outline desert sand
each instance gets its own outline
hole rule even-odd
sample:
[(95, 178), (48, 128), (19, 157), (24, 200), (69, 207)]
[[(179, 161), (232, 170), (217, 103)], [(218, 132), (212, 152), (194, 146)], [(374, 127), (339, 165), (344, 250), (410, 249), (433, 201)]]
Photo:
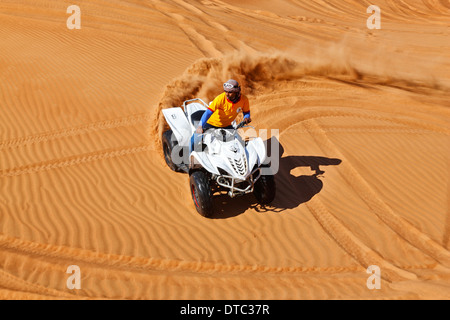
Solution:
[[(14, 0), (0, 2), (0, 299), (450, 299), (450, 4), (448, 0), (376, 1), (342, 0), (147, 0), (76, 1)], [(279, 131), (279, 169), (275, 176), (278, 194), (271, 206), (261, 207), (252, 194), (238, 198), (216, 197), (217, 214), (208, 219), (197, 214), (190, 194), (187, 174), (173, 172), (165, 165), (160, 140), (166, 126), (161, 109), (181, 105), (183, 100), (198, 97), (210, 102), (222, 90), (220, 85), (231, 77), (239, 81), (250, 101), (254, 128)], [(381, 29), (369, 29), (367, 7), (375, 3), (381, 10)], [(75, 3), (80, 9), (81, 29), (69, 29), (67, 8)], [(381, 288), (367, 288), (368, 266), (377, 265), (381, 273)], [(81, 289), (69, 289), (67, 269), (74, 264), (80, 268)]]

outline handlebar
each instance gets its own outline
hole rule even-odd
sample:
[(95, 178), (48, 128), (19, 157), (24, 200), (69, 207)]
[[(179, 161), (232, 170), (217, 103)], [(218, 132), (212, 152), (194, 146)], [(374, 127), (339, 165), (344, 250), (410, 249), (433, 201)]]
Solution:
[(242, 121), (236, 126), (236, 130), (240, 129), (241, 128), (245, 125), (251, 122), (252, 121), (247, 122), (244, 120)]
[[(252, 121), (247, 122), (244, 120), (242, 121), (238, 124), (234, 130), (236, 131), (241, 128), (245, 126), (247, 124), (251, 122)], [(197, 133), (197, 135), (202, 136), (206, 133), (204, 132), (203, 132), (200, 134)], [(222, 128), (217, 128), (220, 129)]]

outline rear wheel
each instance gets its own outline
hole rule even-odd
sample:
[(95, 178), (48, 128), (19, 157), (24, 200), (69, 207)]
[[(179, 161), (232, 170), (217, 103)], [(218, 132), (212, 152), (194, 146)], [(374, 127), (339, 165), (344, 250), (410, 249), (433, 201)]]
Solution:
[(198, 213), (205, 217), (210, 217), (213, 213), (213, 200), (211, 188), (209, 179), (206, 173), (202, 171), (194, 171), (190, 176), (190, 188), (193, 201), (195, 206)]
[(276, 187), (275, 180), (273, 175), (261, 175), (259, 179), (255, 182), (254, 186), (254, 190), (253, 193), (257, 200), (259, 204), (265, 205), (269, 204), (274, 200), (276, 193)]
[(171, 170), (178, 172), (182, 171), (180, 168), (180, 164), (176, 164), (173, 160), (172, 155), (174, 154), (174, 150), (180, 149), (179, 145), (178, 147), (178, 142), (173, 138), (173, 134), (172, 130), (168, 130), (163, 133), (162, 138), (162, 144), (165, 161)]

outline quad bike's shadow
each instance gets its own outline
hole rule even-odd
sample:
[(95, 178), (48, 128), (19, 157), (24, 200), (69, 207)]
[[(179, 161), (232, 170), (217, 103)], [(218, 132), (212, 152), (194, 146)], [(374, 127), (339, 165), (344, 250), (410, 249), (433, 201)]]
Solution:
[[(252, 208), (258, 212), (269, 212), (280, 213), (286, 210), (295, 208), (302, 204), (307, 202), (322, 190), (323, 182), (320, 178), (324, 177), (325, 172), (324, 166), (334, 166), (338, 165), (342, 162), (340, 159), (317, 156), (287, 156), (283, 157), (284, 149), (278, 141), (270, 141), (277, 138), (273, 137), (267, 140), (268, 155), (273, 155), (269, 146), (278, 145), (279, 147), (278, 157), (279, 163), (278, 170), (275, 175), (276, 189), (277, 187), (275, 200), (270, 205), (262, 206), (257, 203), (255, 197), (251, 194), (231, 199), (226, 194), (220, 195), (215, 195), (215, 203), (216, 213), (210, 218), (221, 219), (225, 219), (237, 216), (245, 212), (248, 208)], [(313, 173), (309, 175), (304, 175), (296, 176), (292, 174), (292, 170), (300, 167), (309, 167)]]

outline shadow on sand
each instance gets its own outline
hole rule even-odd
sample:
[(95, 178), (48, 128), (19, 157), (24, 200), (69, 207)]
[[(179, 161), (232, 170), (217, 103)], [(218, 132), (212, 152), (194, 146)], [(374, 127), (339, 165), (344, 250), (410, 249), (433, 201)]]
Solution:
[[(276, 189), (277, 187), (275, 200), (269, 206), (262, 206), (257, 203), (253, 194), (250, 194), (232, 199), (226, 194), (215, 195), (215, 208), (216, 212), (212, 218), (215, 219), (224, 219), (237, 216), (245, 212), (249, 207), (259, 212), (272, 212), (279, 213), (285, 210), (295, 208), (303, 203), (307, 202), (314, 196), (320, 192), (323, 186), (323, 182), (319, 178), (325, 174), (323, 166), (335, 166), (341, 163), (340, 159), (317, 156), (289, 156), (283, 157), (284, 149), (275, 137), (273, 137), (266, 141), (269, 155), (273, 154), (270, 149), (270, 146), (279, 145), (279, 166), (278, 171), (275, 175)], [(292, 170), (299, 167), (308, 167), (315, 172), (311, 175), (304, 175), (296, 176), (291, 173)]]

